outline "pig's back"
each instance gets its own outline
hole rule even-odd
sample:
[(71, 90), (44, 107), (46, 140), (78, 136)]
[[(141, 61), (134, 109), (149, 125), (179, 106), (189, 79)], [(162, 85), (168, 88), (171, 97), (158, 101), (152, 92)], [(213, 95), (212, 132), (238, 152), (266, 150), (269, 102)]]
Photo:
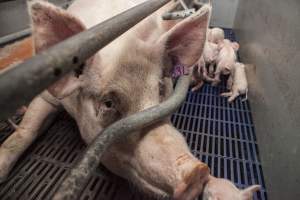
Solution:
[(235, 75), (234, 73), (235, 80), (234, 80), (236, 85), (238, 85), (238, 88), (241, 89), (246, 89), (248, 85), (247, 82), (247, 80), (245, 70), (243, 67), (235, 67)]
[(232, 65), (234, 64), (236, 60), (236, 56), (234, 50), (232, 48), (228, 47), (225, 47), (220, 50), (218, 58), (217, 57), (217, 62), (218, 64), (222, 63), (222, 65)]
[(86, 26), (88, 28), (89, 28), (114, 16), (128, 9), (146, 1), (147, 0), (109, 0), (111, 1), (103, 0), (75, 0), (73, 4), (68, 8), (68, 11), (79, 18)]

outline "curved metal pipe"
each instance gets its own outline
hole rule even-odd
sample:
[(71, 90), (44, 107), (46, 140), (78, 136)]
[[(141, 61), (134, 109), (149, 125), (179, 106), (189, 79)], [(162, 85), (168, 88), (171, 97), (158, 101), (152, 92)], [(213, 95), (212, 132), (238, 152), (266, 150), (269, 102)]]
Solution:
[(69, 200), (76, 199), (79, 193), (84, 185), (90, 177), (92, 173), (97, 167), (105, 150), (111, 145), (114, 140), (123, 136), (131, 133), (146, 126), (148, 126), (168, 116), (177, 110), (181, 104), (185, 99), (188, 89), (190, 81), (190, 75), (182, 75), (179, 79), (175, 88), (174, 92), (167, 100), (160, 104), (120, 120), (111, 125), (102, 132), (93, 142), (87, 149), (80, 161), (78, 162), (64, 181), (59, 189), (55, 194), (53, 200)]
[(0, 92), (1, 96), (0, 101), (0, 119), (5, 119), (11, 115), (17, 108), (30, 102), (36, 95), (40, 93), (46, 88), (72, 70), (82, 65), (85, 61), (99, 50), (150, 14), (169, 2), (171, 0), (148, 0), (146, 2), (128, 10), (99, 24), (64, 41), (29, 59), (23, 63), (1, 73), (0, 74)]

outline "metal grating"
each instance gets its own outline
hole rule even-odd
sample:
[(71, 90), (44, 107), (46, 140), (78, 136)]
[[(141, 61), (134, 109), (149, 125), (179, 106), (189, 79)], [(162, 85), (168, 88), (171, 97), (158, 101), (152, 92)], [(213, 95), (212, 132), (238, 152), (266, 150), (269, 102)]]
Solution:
[[(177, 112), (172, 117), (172, 121), (177, 128), (183, 133), (192, 152), (198, 158), (209, 165), (214, 176), (226, 178), (232, 180), (238, 187), (243, 188), (253, 184), (262, 184), (263, 190), (255, 195), (255, 200), (267, 200), (267, 197), (263, 175), (259, 157), (254, 127), (251, 114), (250, 105), (248, 101), (244, 102), (239, 98), (232, 104), (228, 104), (225, 98), (219, 96), (219, 93), (225, 90), (224, 82), (216, 88), (206, 84), (198, 93), (193, 93), (189, 92), (185, 102)], [(17, 164), (6, 183), (0, 185), (0, 199), (5, 200), (24, 199), (28, 200), (41, 199), (50, 199), (52, 195), (66, 175), (71, 166), (75, 163), (81, 152), (85, 149), (85, 145), (81, 139), (75, 122), (64, 112), (56, 118), (56, 122), (42, 135), (38, 139), (27, 151), (23, 157)], [(111, 200), (152, 200), (148, 197), (145, 197), (140, 193), (126, 181), (114, 175), (104, 168), (100, 166), (99, 170), (95, 172), (83, 190), (81, 196), (77, 199), (84, 200), (102, 199)], [(0, 122), (0, 143), (2, 143), (12, 131), (8, 124), (4, 122)], [(232, 30), (225, 30), (226, 37), (235, 40)], [(16, 122), (20, 121), (20, 116), (14, 119)]]

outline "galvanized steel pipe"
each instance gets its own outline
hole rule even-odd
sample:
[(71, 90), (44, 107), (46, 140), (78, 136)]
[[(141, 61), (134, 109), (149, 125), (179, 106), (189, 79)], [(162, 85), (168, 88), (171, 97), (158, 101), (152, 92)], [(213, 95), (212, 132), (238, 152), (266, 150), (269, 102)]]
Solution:
[(185, 99), (188, 89), (190, 81), (190, 75), (182, 75), (179, 79), (174, 92), (167, 100), (162, 103), (158, 105), (127, 117), (118, 121), (111, 125), (107, 128), (94, 140), (92, 144), (87, 147), (87, 149), (81, 159), (71, 171), (67, 178), (63, 182), (54, 196), (53, 200), (68, 200), (77, 199), (82, 188), (90, 177), (92, 173), (97, 167), (104, 152), (112, 143), (116, 139), (131, 133), (144, 127), (152, 124), (168, 116), (177, 110), (181, 104)]
[(90, 29), (76, 35), (58, 44), (22, 63), (0, 74), (0, 119), (5, 119), (12, 114), (19, 107), (28, 103), (38, 94), (50, 85), (72, 70), (79, 66), (100, 49), (116, 38), (150, 14), (169, 2), (171, 0), (148, 0), (148, 1), (124, 12), (97, 25)]

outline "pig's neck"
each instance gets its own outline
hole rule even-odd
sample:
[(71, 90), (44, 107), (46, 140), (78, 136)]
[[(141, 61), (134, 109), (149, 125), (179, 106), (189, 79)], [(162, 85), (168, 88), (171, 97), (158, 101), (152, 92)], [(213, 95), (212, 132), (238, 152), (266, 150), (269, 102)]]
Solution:
[(80, 19), (85, 24), (87, 28), (89, 28), (126, 10), (139, 4), (147, 0), (109, 0), (111, 1), (103, 0), (75, 0), (73, 4), (68, 8), (68, 11)]

